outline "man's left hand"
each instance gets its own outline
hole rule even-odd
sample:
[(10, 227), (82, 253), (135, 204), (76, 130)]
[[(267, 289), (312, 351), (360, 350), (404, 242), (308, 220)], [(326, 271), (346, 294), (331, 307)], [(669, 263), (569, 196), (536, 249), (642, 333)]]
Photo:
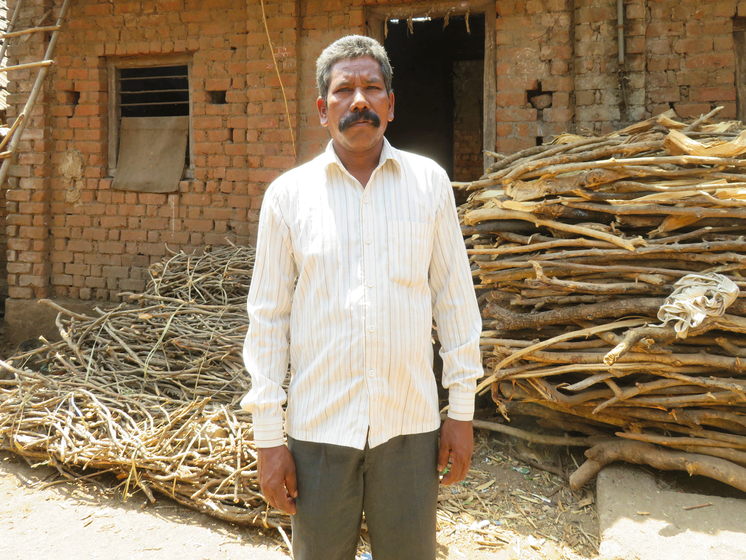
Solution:
[(473, 431), (471, 421), (460, 421), (446, 418), (441, 428), (437, 469), (440, 473), (444, 472), (450, 461), (450, 470), (442, 477), (441, 484), (448, 485), (464, 480), (468, 472), (473, 451)]

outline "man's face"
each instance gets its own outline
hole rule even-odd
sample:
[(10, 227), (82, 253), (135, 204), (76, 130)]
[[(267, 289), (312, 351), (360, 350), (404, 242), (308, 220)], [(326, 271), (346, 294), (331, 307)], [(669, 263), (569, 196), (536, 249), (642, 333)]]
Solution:
[(369, 150), (379, 149), (387, 124), (394, 119), (394, 95), (387, 93), (383, 76), (379, 65), (372, 57), (366, 56), (360, 58), (337, 61), (332, 67), (328, 96), (326, 102), (320, 97), (317, 102), (321, 125), (329, 128), (336, 148), (361, 155)]

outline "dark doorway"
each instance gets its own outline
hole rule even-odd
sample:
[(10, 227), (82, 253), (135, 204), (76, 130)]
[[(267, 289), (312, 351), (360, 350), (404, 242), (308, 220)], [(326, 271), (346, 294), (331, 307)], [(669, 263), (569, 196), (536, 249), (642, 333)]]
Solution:
[(443, 18), (415, 18), (408, 20), (388, 20), (384, 42), (394, 69), (395, 117), (385, 134), (393, 146), (430, 157), (439, 163), (454, 181), (471, 181), (481, 176), (483, 167), (482, 140), (483, 69), (485, 36), (484, 14), (452, 16), (447, 20)]

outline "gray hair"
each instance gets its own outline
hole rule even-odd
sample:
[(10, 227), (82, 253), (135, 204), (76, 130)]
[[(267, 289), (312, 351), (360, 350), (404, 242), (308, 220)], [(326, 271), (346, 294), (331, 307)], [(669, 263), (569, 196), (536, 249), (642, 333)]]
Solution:
[(359, 35), (349, 35), (337, 40), (326, 48), (316, 60), (316, 75), (317, 85), (320, 97), (326, 102), (329, 90), (332, 68), (336, 62), (368, 56), (372, 57), (380, 66), (387, 93), (391, 93), (393, 72), (388, 56), (383, 46), (373, 38)]

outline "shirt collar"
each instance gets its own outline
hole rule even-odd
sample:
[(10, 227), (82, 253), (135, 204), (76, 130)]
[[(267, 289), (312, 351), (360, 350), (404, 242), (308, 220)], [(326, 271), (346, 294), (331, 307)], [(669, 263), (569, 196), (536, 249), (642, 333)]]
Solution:
[[(391, 161), (395, 169), (400, 172), (402, 168), (401, 157), (397, 150), (391, 146), (387, 139), (383, 137), (383, 145), (377, 169)], [(336, 165), (342, 170), (347, 171), (333, 148), (333, 142), (330, 140), (325, 150), (320, 157), (320, 161), (325, 171), (328, 173), (328, 170), (331, 165)]]

